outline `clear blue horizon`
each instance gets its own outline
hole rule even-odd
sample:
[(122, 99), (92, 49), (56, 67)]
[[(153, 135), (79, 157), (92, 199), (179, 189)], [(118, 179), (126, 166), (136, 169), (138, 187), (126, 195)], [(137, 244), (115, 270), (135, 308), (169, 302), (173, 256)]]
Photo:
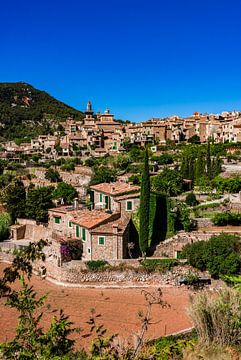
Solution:
[(47, 0), (36, 2), (27, 0), (23, 2), (14, 0), (1, 4), (1, 36), (0, 81), (5, 82), (23, 81), (47, 92), (62, 101), (82, 111), (90, 98), (95, 110), (103, 112), (107, 106), (117, 118), (141, 121), (154, 117), (173, 115), (187, 116), (196, 111), (214, 113), (224, 111), (241, 110), (241, 26), (240, 22), (241, 4), (240, 0), (183, 0), (171, 0), (167, 1), (155, 0)]

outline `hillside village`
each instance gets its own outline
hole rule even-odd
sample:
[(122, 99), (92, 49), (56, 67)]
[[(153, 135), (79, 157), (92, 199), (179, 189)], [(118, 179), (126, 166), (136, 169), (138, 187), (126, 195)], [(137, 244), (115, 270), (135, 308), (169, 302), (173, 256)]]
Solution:
[[(215, 115), (204, 115), (196, 113), (186, 119), (175, 116), (163, 119), (152, 119), (142, 123), (133, 123), (116, 121), (108, 108), (103, 114), (94, 113), (91, 102), (87, 102), (83, 120), (76, 120), (69, 118), (61, 122), (61, 128), (52, 134), (42, 135), (27, 140), (2, 142), (0, 155), (2, 163), (2, 177), (9, 177), (6, 184), (2, 184), (2, 204), (4, 209), (4, 194), (15, 175), (22, 182), (27, 192), (30, 187), (37, 189), (55, 188), (57, 192), (59, 183), (65, 183), (76, 191), (76, 197), (67, 202), (61, 196), (50, 202), (54, 207), (45, 209), (45, 218), (39, 218), (34, 215), (23, 218), (16, 217), (16, 223), (11, 226), (10, 239), (4, 245), (8, 247), (17, 247), (30, 241), (44, 239), (51, 241), (54, 254), (54, 263), (59, 266), (73, 258), (84, 261), (97, 260), (119, 260), (137, 258), (141, 256), (138, 240), (138, 221), (137, 216), (140, 200), (140, 184), (142, 156), (140, 150), (148, 147), (151, 155), (149, 162), (153, 192), (168, 196), (178, 202), (170, 206), (179, 210), (184, 203), (180, 195), (194, 190), (199, 201), (195, 197), (195, 206), (205, 209), (206, 199), (210, 199), (206, 207), (240, 210), (241, 204), (239, 198), (215, 195), (219, 189), (210, 192), (211, 179), (219, 175), (230, 177), (239, 172), (239, 142), (241, 138), (241, 112), (227, 112)], [(198, 211), (191, 207), (187, 210), (192, 217), (175, 221), (180, 223), (177, 228), (167, 229), (165, 235), (158, 235), (162, 230), (154, 230), (158, 233), (149, 253), (155, 257), (161, 257), (165, 254), (172, 258), (178, 258), (184, 245), (208, 238), (214, 233), (219, 233), (210, 219), (201, 219)], [(162, 189), (161, 178), (167, 172), (171, 179), (178, 168), (181, 175), (177, 180), (179, 190)], [(219, 166), (212, 175), (206, 175), (209, 165), (202, 164), (201, 174), (196, 174), (201, 161), (207, 161), (205, 153), (211, 141), (212, 149), (210, 156), (211, 166)], [(193, 162), (185, 169), (185, 155), (190, 163), (193, 154), (184, 153), (190, 149), (195, 149)], [(160, 227), (166, 227), (162, 223), (168, 221), (159, 217)], [(197, 178), (203, 176), (205, 190)], [(94, 176), (103, 169), (104, 173), (102, 177)], [(70, 248), (75, 249), (71, 255)], [(151, 205), (156, 206), (157, 200)], [(215, 196), (220, 200), (215, 202)]]
[(106, 109), (103, 114), (98, 113), (96, 115), (89, 100), (84, 112), (85, 116), (82, 120), (77, 121), (72, 118), (68, 118), (65, 122), (61, 122), (61, 131), (56, 131), (51, 135), (40, 135), (29, 142), (24, 142), (24, 137), (19, 145), (12, 141), (1, 143), (1, 147), (0, 158), (18, 160), (20, 156), (28, 156), (36, 154), (41, 154), (46, 161), (50, 159), (55, 159), (60, 156), (71, 156), (75, 155), (100, 157), (106, 154), (117, 154), (125, 151), (125, 144), (136, 144), (143, 147), (146, 144), (151, 144), (154, 150), (156, 145), (164, 145), (172, 142), (178, 144), (185, 141), (189, 142), (206, 143), (210, 137), (216, 143), (220, 143), (231, 142), (236, 143), (241, 141), (241, 113), (237, 111), (229, 112), (224, 112), (220, 114), (202, 114), (195, 112), (192, 116), (185, 118), (181, 118), (177, 116), (173, 116), (166, 118), (154, 118), (141, 123), (120, 122), (115, 120), (109, 109)]
[[(51, 119), (52, 128), (47, 133), (36, 136), (17, 137), (13, 140), (1, 139), (0, 147), (0, 262), (10, 262), (30, 246), (43, 246), (44, 261), (38, 258), (33, 262), (33, 269), (40, 279), (53, 282), (57, 286), (102, 287), (166, 287), (178, 290), (180, 305), (184, 300), (183, 285), (189, 291), (206, 288), (212, 291), (223, 287), (225, 277), (239, 283), (241, 268), (240, 247), (241, 223), (241, 113), (235, 111), (212, 115), (194, 114), (186, 119), (175, 116), (163, 119), (151, 119), (142, 123), (116, 120), (108, 108), (103, 114), (93, 112), (92, 103), (88, 101), (82, 118), (68, 117), (57, 122), (49, 115), (44, 117)], [(145, 232), (145, 244), (142, 239), (143, 221), (147, 217)], [(142, 214), (143, 198), (147, 199), (144, 218)], [(30, 101), (22, 109), (31, 107)], [(148, 179), (145, 188), (143, 179)], [(171, 309), (168, 316), (174, 316)]]

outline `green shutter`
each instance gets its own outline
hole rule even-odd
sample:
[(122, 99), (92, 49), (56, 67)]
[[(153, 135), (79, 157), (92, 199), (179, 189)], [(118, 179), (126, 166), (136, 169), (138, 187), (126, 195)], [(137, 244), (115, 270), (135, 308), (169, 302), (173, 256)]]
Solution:
[(100, 202), (102, 202), (103, 198), (103, 194), (101, 192), (99, 198)]
[(77, 238), (80, 237), (80, 230), (79, 226), (76, 226), (76, 236)]
[(127, 210), (132, 210), (132, 201), (127, 201)]
[(72, 222), (70, 220), (68, 224), (69, 228), (72, 228)]
[(98, 244), (101, 245), (105, 245), (105, 237), (103, 236), (99, 236), (98, 240)]
[(82, 240), (85, 241), (86, 239), (86, 229), (84, 228), (82, 228)]
[(105, 201), (106, 209), (110, 209), (109, 208), (110, 201), (108, 200), (110, 200), (109, 197), (110, 196), (105, 196)]
[(59, 224), (61, 223), (61, 218), (59, 217), (54, 217), (54, 223)]

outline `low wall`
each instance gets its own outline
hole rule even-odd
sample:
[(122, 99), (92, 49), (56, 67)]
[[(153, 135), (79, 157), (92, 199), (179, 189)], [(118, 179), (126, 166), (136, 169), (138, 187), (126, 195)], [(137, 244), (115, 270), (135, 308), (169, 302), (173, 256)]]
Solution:
[(35, 266), (36, 271), (40, 274), (44, 265), (46, 268), (46, 278), (58, 284), (68, 286), (100, 286), (112, 287), (119, 286), (130, 286), (128, 287), (139, 286), (176, 286), (178, 283), (178, 279), (182, 278), (190, 271), (191, 267), (187, 265), (177, 266), (171, 270), (162, 273), (157, 271), (155, 272), (149, 273), (143, 268), (135, 269), (116, 270), (92, 271), (85, 270), (83, 262), (78, 264), (74, 262), (66, 263), (61, 267), (54, 266), (53, 264), (46, 261), (45, 263), (38, 262)]

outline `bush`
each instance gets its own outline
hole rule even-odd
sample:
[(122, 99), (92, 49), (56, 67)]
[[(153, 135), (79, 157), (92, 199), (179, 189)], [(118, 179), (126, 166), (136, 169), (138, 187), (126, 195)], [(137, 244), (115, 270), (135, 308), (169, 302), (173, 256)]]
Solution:
[(89, 260), (91, 261), (87, 261), (86, 264), (88, 270), (93, 271), (103, 270), (103, 269), (108, 263), (107, 261), (103, 260)]
[(228, 225), (237, 226), (241, 224), (241, 214), (237, 213), (231, 213), (225, 212), (227, 213), (219, 213), (215, 214), (212, 220), (215, 225), (220, 226), (224, 226)]
[(4, 212), (0, 214), (0, 241), (2, 241), (8, 238), (9, 234), (9, 227), (11, 223), (11, 219), (10, 215), (6, 212)]
[(185, 201), (188, 206), (195, 206), (199, 203), (198, 202), (194, 193), (192, 192), (188, 194), (187, 193), (186, 199)]
[(218, 277), (228, 275), (237, 274), (240, 270), (241, 266), (240, 251), (240, 239), (238, 236), (227, 234), (221, 234), (212, 236), (209, 241), (202, 241), (191, 244), (186, 245), (183, 249), (182, 253), (182, 257), (187, 259), (190, 264), (194, 267), (200, 270), (208, 270), (212, 277)]
[(148, 272), (159, 271), (171, 270), (174, 266), (178, 265), (178, 261), (175, 259), (146, 259), (141, 262), (141, 264)]

